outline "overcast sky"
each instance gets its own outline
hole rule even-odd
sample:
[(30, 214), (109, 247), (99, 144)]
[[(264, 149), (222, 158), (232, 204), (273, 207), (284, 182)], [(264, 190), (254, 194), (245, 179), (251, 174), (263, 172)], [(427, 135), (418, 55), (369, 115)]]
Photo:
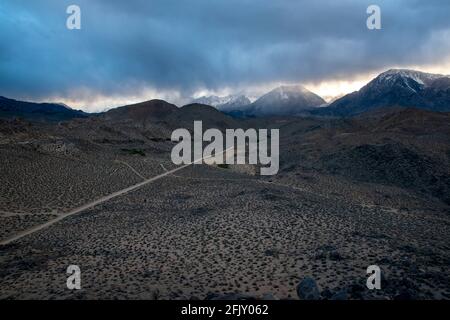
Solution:
[[(0, 0), (0, 96), (37, 101), (61, 101), (90, 111), (153, 98), (162, 98), (180, 104), (202, 94), (224, 94), (240, 92), (255, 96), (279, 84), (300, 83), (322, 95), (335, 95), (355, 90), (377, 73), (393, 67), (413, 67), (426, 71), (450, 73), (450, 0), (420, 0), (314, 0), (308, 1), (278, 0), (75, 0)], [(371, 3), (381, 6), (382, 30), (368, 30), (366, 26), (366, 9)], [(66, 7), (76, 3), (81, 9), (81, 30), (67, 30), (66, 25)]]

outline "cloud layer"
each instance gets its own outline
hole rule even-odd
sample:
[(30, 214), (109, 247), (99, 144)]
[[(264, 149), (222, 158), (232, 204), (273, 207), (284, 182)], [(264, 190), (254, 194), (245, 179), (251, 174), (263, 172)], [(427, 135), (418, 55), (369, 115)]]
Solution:
[[(450, 1), (393, 0), (377, 1), (382, 11), (382, 30), (372, 32), (366, 28), (366, 9), (374, 1), (356, 0), (316, 0), (306, 1), (284, 0), (192, 0), (188, 1), (170, 0), (87, 0), (53, 1), (3, 0), (0, 5), (0, 95), (38, 100), (59, 97), (74, 101), (78, 99), (86, 101), (94, 97), (138, 96), (158, 91), (172, 93), (177, 97), (189, 96), (200, 90), (218, 91), (224, 88), (242, 88), (276, 82), (316, 82), (349, 78), (372, 71), (398, 66), (435, 64), (450, 58)], [(82, 14), (82, 29), (74, 31), (66, 29), (66, 8), (72, 4), (80, 5)]]

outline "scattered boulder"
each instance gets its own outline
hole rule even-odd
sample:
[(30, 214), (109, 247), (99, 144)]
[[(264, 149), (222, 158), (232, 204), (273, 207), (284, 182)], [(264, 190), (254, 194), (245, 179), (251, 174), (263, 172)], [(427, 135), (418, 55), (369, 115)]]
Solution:
[(328, 288), (324, 290), (321, 293), (322, 298), (326, 300), (328, 300), (333, 296), (333, 292), (329, 289)]
[(309, 277), (306, 277), (298, 284), (297, 289), (297, 293), (298, 297), (302, 300), (319, 300), (320, 298), (320, 292), (316, 282), (313, 278)]
[(349, 294), (348, 296), (347, 290), (343, 289), (335, 293), (330, 299), (331, 300), (348, 300), (349, 298)]

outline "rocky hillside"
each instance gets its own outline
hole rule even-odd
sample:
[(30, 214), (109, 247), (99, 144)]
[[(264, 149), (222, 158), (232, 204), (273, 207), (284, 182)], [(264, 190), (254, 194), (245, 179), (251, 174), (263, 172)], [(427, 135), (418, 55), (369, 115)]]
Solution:
[(381, 74), (358, 91), (345, 96), (335, 101), (329, 107), (314, 111), (317, 115), (345, 116), (352, 116), (380, 108), (391, 107), (411, 107), (433, 111), (447, 112), (450, 111), (450, 77), (442, 75), (425, 73), (413, 70), (395, 69), (391, 69)]

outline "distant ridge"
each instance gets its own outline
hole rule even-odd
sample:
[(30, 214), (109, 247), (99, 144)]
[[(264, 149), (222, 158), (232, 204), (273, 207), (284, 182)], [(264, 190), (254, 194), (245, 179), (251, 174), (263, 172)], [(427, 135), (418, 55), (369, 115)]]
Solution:
[(60, 121), (69, 120), (75, 118), (84, 118), (90, 115), (80, 110), (75, 110), (63, 104), (47, 103), (38, 103), (28, 102), (11, 99), (1, 96), (0, 97), (0, 118), (6, 119), (21, 118), (25, 120), (32, 121), (46, 122), (47, 121)]
[(189, 128), (193, 127), (194, 121), (202, 121), (204, 127), (227, 128), (235, 127), (236, 120), (213, 107), (205, 104), (194, 103), (186, 105), (180, 108), (163, 100), (159, 100), (155, 99), (136, 104), (128, 105), (109, 110), (100, 116), (103, 118), (114, 122), (127, 121), (132, 121), (141, 124), (149, 125), (158, 123), (159, 124), (163, 123), (172, 129), (184, 127)]
[(151, 100), (138, 103), (124, 106), (111, 109), (103, 114), (103, 117), (110, 119), (118, 120), (125, 119), (130, 119), (138, 121), (155, 120), (160, 120), (165, 118), (171, 114), (178, 111), (178, 107), (175, 105), (162, 100), (156, 99)]

